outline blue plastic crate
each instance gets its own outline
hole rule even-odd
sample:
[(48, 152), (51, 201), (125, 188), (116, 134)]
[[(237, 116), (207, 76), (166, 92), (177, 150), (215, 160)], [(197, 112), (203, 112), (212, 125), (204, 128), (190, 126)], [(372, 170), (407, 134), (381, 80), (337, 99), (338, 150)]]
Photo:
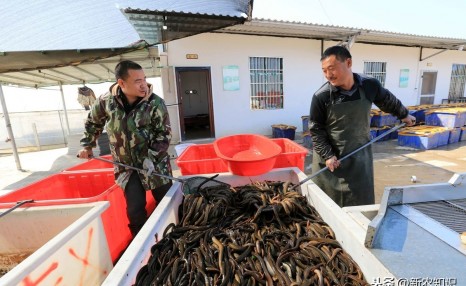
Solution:
[(292, 140), (296, 139), (295, 138), (295, 133), (296, 127), (294, 126), (282, 124), (277, 124), (279, 125), (272, 125), (272, 137), (275, 138), (286, 138)]
[(438, 142), (438, 147), (441, 146), (443, 146), (449, 144), (450, 130), (446, 130), (442, 131), (438, 131), (437, 133), (439, 137)]
[(461, 134), (459, 140), (460, 141), (466, 141), (466, 126), (464, 127), (459, 128), (461, 129)]
[(303, 141), (302, 145), (307, 148), (310, 149), (312, 149), (312, 140), (311, 136), (309, 132), (305, 133), (303, 133)]
[(305, 133), (309, 132), (309, 116), (301, 116), (302, 120), (302, 128), (303, 128), (302, 132)]
[(371, 128), (370, 131), (370, 140), (375, 139), (373, 138), (377, 137), (377, 129), (373, 128)]
[(438, 147), (439, 135), (438, 133), (434, 133), (427, 135), (407, 134), (403, 133), (399, 133), (398, 136), (398, 145), (402, 146), (406, 146), (418, 149), (426, 150), (429, 149), (433, 149)]
[[(386, 126), (381, 128), (376, 128), (377, 132), (377, 136), (379, 136), (390, 130), (390, 127)], [(383, 137), (378, 140), (379, 142), (382, 141), (386, 141), (391, 139), (391, 134), (390, 134), (388, 135), (387, 135)]]
[(380, 113), (382, 114), (374, 115), (372, 116), (371, 121), (371, 126), (374, 127), (392, 126), (396, 124), (398, 120), (396, 117), (390, 114), (386, 113)]
[(425, 109), (418, 109), (420, 110), (415, 110), (412, 114), (410, 111), (410, 114), (416, 118), (416, 122), (419, 123), (424, 123), (425, 121)]
[(448, 142), (450, 144), (454, 143), (459, 142), (459, 141), (461, 134), (461, 128), (454, 128), (450, 130), (450, 132)]
[(461, 127), (466, 124), (465, 123), (466, 117), (466, 113), (451, 113), (431, 112), (433, 113), (426, 114), (425, 117), (425, 121), (426, 125), (437, 126), (441, 126), (451, 128)]

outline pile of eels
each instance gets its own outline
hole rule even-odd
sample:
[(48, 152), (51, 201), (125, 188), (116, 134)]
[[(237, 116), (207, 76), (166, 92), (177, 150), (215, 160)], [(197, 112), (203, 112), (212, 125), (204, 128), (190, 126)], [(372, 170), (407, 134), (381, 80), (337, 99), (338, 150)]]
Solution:
[(361, 270), (335, 239), (334, 232), (321, 218), (314, 208), (308, 204), (306, 198), (292, 189), (293, 185), (288, 182), (267, 181), (231, 188), (206, 187), (194, 194), (186, 195), (180, 210), (180, 223), (170, 224), (165, 230), (161, 239), (151, 249), (151, 255), (148, 263), (139, 270), (135, 285), (369, 285), (364, 279)]

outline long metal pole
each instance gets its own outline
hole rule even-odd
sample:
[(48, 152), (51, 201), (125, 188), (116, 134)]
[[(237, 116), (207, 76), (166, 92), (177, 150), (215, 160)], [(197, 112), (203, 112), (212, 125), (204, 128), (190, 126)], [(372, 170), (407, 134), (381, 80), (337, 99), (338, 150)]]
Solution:
[(1, 103), (6, 126), (9, 138), (10, 138), (12, 146), (13, 154), (15, 159), (17, 170), (23, 171), (22, 170), (18, 153), (11, 125), (7, 108), (2, 88), (2, 86), (0, 83), (0, 99)]
[[(70, 135), (70, 130), (68, 116), (67, 110), (65, 102), (64, 92), (63, 91), (62, 84), (60, 81), (59, 85), (62, 99), (63, 107), (65, 115), (65, 119), (67, 130), (67, 135)], [(65, 142), (66, 144), (66, 141)]]
[[(356, 153), (372, 144), (381, 138), (386, 136), (391, 133), (405, 126), (407, 124), (402, 122), (402, 123), (381, 134), (374, 138), (372, 140), (341, 158), (340, 157), (339, 161), (342, 161), (346, 159)], [(296, 185), (292, 188), (296, 188), (306, 182), (320, 174), (328, 169), (328, 166), (327, 166), (312, 174), (305, 179), (301, 181)]]

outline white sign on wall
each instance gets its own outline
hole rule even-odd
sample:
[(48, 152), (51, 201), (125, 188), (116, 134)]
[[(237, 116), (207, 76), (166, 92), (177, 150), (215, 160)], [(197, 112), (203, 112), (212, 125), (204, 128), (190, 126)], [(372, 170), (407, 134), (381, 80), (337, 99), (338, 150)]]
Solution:
[(223, 66), (223, 89), (226, 91), (235, 91), (239, 90), (239, 67), (235, 65), (231, 65), (227, 66)]

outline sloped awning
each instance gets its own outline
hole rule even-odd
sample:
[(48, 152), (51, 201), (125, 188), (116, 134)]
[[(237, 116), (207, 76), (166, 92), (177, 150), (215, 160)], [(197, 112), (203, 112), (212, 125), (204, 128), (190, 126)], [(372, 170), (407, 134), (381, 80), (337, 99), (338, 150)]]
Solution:
[[(184, 0), (180, 1), (166, 0), (150, 1), (122, 0), (119, 4), (111, 0), (97, 1), (93, 0), (77, 1), (65, 4), (57, 0), (38, 0), (26, 4), (19, 1), (14, 1), (3, 9), (0, 25), (11, 28), (1, 34), (4, 39), (0, 43), (0, 99), (9, 135), (12, 140), (12, 147), (18, 169), (21, 169), (1, 85), (6, 84), (39, 88), (49, 86), (102, 82), (114, 79), (113, 72), (115, 65), (123, 59), (134, 60), (143, 66), (147, 77), (158, 76), (158, 54), (152, 46), (177, 39), (242, 23), (251, 17), (253, 0)], [(141, 41), (129, 46), (135, 34), (135, 29)], [(66, 114), (63, 92), (61, 88), (64, 109)], [(132, 5), (132, 8), (120, 8)]]
[(466, 43), (466, 39), (460, 39), (398, 33), (358, 28), (316, 24), (300, 22), (293, 22), (265, 19), (259, 19), (255, 18), (243, 24), (220, 29), (214, 32), (222, 33), (284, 37), (322, 40), (327, 41), (348, 42), (352, 39), (356, 42), (369, 44), (402, 46), (451, 50), (461, 50)]
[(74, 50), (51, 51), (43, 52), (37, 51), (15, 52), (10, 52), (0, 53), (0, 83), (5, 83), (13, 85), (38, 88), (52, 86), (72, 84), (95, 83), (99, 83), (107, 81), (114, 81), (114, 69), (117, 63), (122, 60), (132, 60), (140, 64), (143, 68), (147, 77), (155, 77), (160, 76), (158, 51), (156, 47), (148, 47), (145, 42), (140, 42), (135, 45), (126, 48), (106, 49)]
[(182, 38), (227, 27), (243, 23), (252, 16), (252, 0), (223, 0), (211, 1), (205, 0), (175, 1), (165, 1), (161, 0), (142, 6), (134, 6), (122, 9), (123, 12), (138, 33), (141, 38), (146, 40), (149, 44), (163, 43)]
[[(170, 0), (148, 1), (121, 1), (118, 8), (111, 1), (97, 2), (89, 0), (85, 2), (89, 9), (77, 4), (74, 6), (75, 12), (70, 11), (62, 4), (52, 1), (41, 0), (24, 10), (24, 5), (16, 2), (6, 10), (7, 18), (0, 22), (6, 24), (14, 20), (13, 14), (18, 14), (29, 29), (21, 25), (14, 26), (16, 32), (8, 29), (5, 41), (0, 44), (0, 84), (9, 84), (36, 88), (60, 85), (90, 83), (96, 83), (113, 80), (113, 69), (120, 60), (127, 59), (134, 60), (143, 66), (147, 77), (160, 76), (158, 69), (158, 51), (152, 46), (173, 40), (242, 23), (252, 14), (252, 0), (192, 0), (176, 1)], [(64, 14), (69, 18), (61, 17), (54, 20), (58, 21), (46, 31), (39, 27), (50, 24), (45, 18), (52, 17), (54, 13)], [(101, 19), (102, 25), (94, 26), (81, 20), (84, 15)], [(129, 46), (125, 41), (138, 35), (141, 40)], [(52, 30), (52, 27), (58, 27), (58, 34)], [(11, 40), (19, 33), (21, 37)], [(132, 8), (122, 8), (131, 4)], [(86, 29), (93, 32), (87, 34)], [(82, 16), (77, 17), (76, 13)]]

